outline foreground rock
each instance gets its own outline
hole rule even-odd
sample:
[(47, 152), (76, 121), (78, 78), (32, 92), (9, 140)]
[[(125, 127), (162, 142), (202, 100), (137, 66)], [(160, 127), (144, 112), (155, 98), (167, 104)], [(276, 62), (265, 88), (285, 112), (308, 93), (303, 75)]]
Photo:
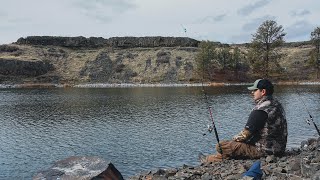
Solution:
[(97, 180), (110, 179), (119, 180), (123, 179), (121, 174), (113, 165), (113, 164), (106, 161), (100, 158), (96, 157), (75, 156), (56, 162), (50, 169), (40, 172), (32, 179), (37, 180), (49, 180), (53, 179), (68, 180), (90, 180), (88, 179)]
[[(320, 179), (320, 139), (309, 139), (308, 141), (302, 142), (301, 149), (293, 149), (287, 152), (284, 157), (267, 156), (267, 157), (259, 159), (263, 175), (262, 179), (270, 179), (284, 180), (288, 179), (292, 180), (307, 179)], [(183, 167), (172, 169), (160, 169), (156, 171), (151, 171), (135, 176), (128, 178), (132, 180), (153, 179), (161, 180), (159, 179), (186, 179), (190, 180), (197, 179), (205, 180), (216, 179), (250, 179), (249, 177), (244, 178), (243, 175), (251, 166), (256, 160), (226, 160), (220, 163), (213, 163), (205, 164), (195, 167), (184, 165)]]

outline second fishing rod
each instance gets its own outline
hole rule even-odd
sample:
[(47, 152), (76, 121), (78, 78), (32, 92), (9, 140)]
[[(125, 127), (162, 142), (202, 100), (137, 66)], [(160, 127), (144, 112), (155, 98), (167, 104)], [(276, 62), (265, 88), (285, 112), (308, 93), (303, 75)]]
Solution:
[(223, 154), (222, 148), (220, 142), (218, 133), (216, 127), (211, 107), (209, 103), (208, 96), (205, 90), (204, 85), (204, 80), (205, 78), (204, 73), (205, 67), (205, 63), (206, 62), (202, 61), (202, 79), (201, 83), (202, 87), (202, 91), (204, 95), (205, 103), (207, 107), (209, 114), (210, 119), (212, 124), (212, 126), (209, 125), (208, 127), (208, 131), (211, 133), (213, 129), (219, 148), (220, 152), (218, 153)]

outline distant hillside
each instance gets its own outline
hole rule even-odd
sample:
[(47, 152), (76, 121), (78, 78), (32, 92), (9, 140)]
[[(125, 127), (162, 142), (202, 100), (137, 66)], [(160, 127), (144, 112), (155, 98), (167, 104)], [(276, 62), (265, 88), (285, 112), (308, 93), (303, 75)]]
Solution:
[[(94, 37), (90, 38), (78, 37), (67, 37), (31, 36), (33, 37), (21, 38), (15, 43), (6, 45), (0, 45), (0, 83), (54, 83), (67, 84), (90, 83), (186, 83), (201, 82), (201, 77), (196, 71), (197, 67), (195, 62), (199, 41), (193, 39), (180, 37), (117, 37), (106, 39)], [(297, 42), (293, 43), (287, 43), (281, 50), (288, 55), (279, 63), (291, 72), (290, 76), (292, 79), (307, 80), (311, 80), (313, 72), (304, 66), (308, 58), (308, 54), (313, 48), (309, 42)], [(225, 72), (220, 74), (217, 72), (215, 82), (238, 81), (248, 81), (255, 77), (248, 72), (243, 72), (242, 78), (235, 80), (231, 72)], [(231, 47), (235, 46), (239, 46), (242, 52), (246, 52), (247, 48), (245, 43), (240, 45), (230, 45)], [(307, 73), (294, 73), (298, 71)]]

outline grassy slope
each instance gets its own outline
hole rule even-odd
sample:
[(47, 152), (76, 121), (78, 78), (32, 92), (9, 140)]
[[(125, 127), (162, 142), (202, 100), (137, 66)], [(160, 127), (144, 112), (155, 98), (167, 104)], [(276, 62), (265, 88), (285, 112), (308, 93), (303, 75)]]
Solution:
[[(37, 47), (21, 45), (8, 45), (18, 47), (19, 51), (9, 52), (0, 52), (0, 58), (6, 58), (33, 61), (37, 60), (46, 61), (54, 65), (55, 70), (42, 76), (56, 76), (60, 78), (59, 82), (68, 83), (99, 82), (99, 80), (95, 80), (89, 75), (96, 72), (93, 71), (98, 71), (103, 74), (105, 65), (96, 63), (97, 57), (102, 53), (106, 53), (112, 62), (114, 69), (118, 67), (118, 71), (110, 71), (112, 78), (108, 78), (108, 82), (120, 82), (124, 82), (145, 83), (170, 82), (183, 82), (198, 81), (202, 78), (195, 73), (196, 66), (195, 59), (197, 48), (144, 48), (122, 49), (101, 48), (99, 49), (71, 49), (60, 47)], [(305, 67), (308, 55), (312, 48), (309, 44), (297, 47), (285, 47), (280, 49), (288, 55), (280, 61), (281, 67), (287, 67), (287, 71), (290, 73), (290, 77), (294, 79), (313, 79), (315, 76), (315, 71)], [(217, 74), (216, 81), (225, 81), (230, 78), (223, 77), (227, 75)], [(81, 73), (82, 71), (86, 70), (90, 65), (93, 72)], [(24, 81), (34, 81), (34, 78), (29, 78)], [(246, 51), (247, 48), (241, 47), (242, 51)], [(152, 63), (148, 65), (148, 60)], [(295, 73), (297, 72), (304, 72), (302, 73)]]

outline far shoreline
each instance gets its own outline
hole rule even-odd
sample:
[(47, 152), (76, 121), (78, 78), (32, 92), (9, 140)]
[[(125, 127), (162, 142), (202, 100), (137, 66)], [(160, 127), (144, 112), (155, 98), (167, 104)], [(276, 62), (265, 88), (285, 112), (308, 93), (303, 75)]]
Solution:
[[(208, 87), (235, 86), (243, 86), (250, 85), (253, 83), (244, 82), (246, 83), (241, 83), (211, 82), (205, 82), (203, 83), (150, 83), (146, 84), (134, 83), (92, 83), (70, 84), (66, 84), (44, 83), (34, 83), (12, 84), (0, 84), (0, 89), (8, 89), (12, 88), (13, 89), (18, 88), (16, 89), (23, 88), (124, 88), (147, 87), (201, 87), (203, 86)], [(316, 86), (320, 85), (320, 81), (303, 81), (299, 82), (285, 81), (280, 81), (273, 84), (278, 85), (316, 85)]]

